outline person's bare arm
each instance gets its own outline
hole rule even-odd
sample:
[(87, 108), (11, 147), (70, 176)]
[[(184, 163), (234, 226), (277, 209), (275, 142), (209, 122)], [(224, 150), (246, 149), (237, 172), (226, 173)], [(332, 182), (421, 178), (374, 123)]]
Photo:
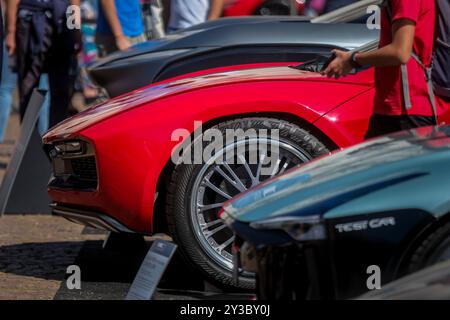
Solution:
[(211, 5), (210, 11), (209, 13), (208, 20), (214, 20), (220, 18), (222, 15), (223, 10), (224, 6), (224, 0), (212, 0)]
[[(366, 53), (357, 53), (355, 57), (356, 62), (361, 65), (379, 67), (385, 67), (396, 66), (407, 63), (411, 57), (415, 32), (415, 23), (408, 19), (398, 19), (393, 24), (393, 39), (392, 43), (382, 48)], [(323, 73), (324, 74), (330, 77), (339, 77), (348, 74), (353, 68), (351, 64), (351, 53), (338, 50), (333, 50), (337, 57), (328, 67)]]
[(130, 42), (124, 34), (118, 17), (116, 8), (114, 0), (101, 0), (101, 4), (103, 8), (105, 15), (110, 26), (113, 34), (116, 40), (116, 44), (119, 50), (127, 50), (130, 46)]
[(81, 4), (81, 0), (70, 0), (70, 4), (73, 5), (80, 6)]
[(394, 34), (392, 43), (384, 47), (372, 52), (362, 53), (358, 53), (356, 56), (356, 61), (362, 65), (368, 65), (378, 67), (396, 66), (402, 64), (406, 64), (412, 56), (415, 31), (415, 24), (413, 21), (406, 19), (402, 19), (394, 22), (393, 26)]
[(15, 54), (16, 46), (15, 36), (16, 30), (17, 15), (19, 0), (5, 0), (6, 8), (6, 19), (7, 35), (5, 41), (8, 51), (11, 56)]

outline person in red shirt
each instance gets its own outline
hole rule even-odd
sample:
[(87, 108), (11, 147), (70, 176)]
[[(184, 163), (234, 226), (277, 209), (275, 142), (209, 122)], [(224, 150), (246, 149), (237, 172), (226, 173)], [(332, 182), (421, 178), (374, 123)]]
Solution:
[[(339, 50), (334, 50), (336, 57), (322, 73), (330, 77), (337, 77), (344, 76), (356, 67), (364, 65), (376, 67), (375, 83), (376, 87), (373, 116), (371, 118), (366, 138), (374, 137), (398, 131), (437, 124), (436, 123), (425, 77), (425, 69), (411, 56), (414, 51), (426, 66), (431, 66), (433, 52), (436, 9), (434, 0), (390, 0), (390, 10), (386, 5), (383, 9), (381, 19), (381, 36), (379, 49), (371, 52), (363, 53), (344, 52)], [(409, 85), (411, 104), (411, 108), (406, 108), (403, 94), (401, 65), (406, 64)], [(450, 103), (436, 96), (437, 115), (442, 114), (450, 108)]]

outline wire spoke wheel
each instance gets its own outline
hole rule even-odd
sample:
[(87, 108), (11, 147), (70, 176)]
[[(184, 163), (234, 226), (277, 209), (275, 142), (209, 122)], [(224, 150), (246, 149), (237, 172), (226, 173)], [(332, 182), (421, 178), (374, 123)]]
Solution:
[(262, 117), (252, 117), (226, 121), (208, 129), (204, 134), (214, 139), (198, 139), (190, 143), (188, 150), (193, 150), (195, 160), (199, 150), (203, 151), (202, 162), (181, 163), (174, 168), (167, 192), (167, 220), (170, 233), (180, 248), (180, 252), (188, 264), (216, 285), (244, 289), (255, 289), (256, 282), (253, 274), (241, 270), (237, 283), (234, 276), (232, 250), (234, 239), (232, 231), (221, 221), (219, 213), (224, 203), (241, 193), (259, 184), (296, 166), (328, 153), (328, 148), (315, 136), (297, 125), (281, 119)]
[[(308, 156), (288, 143), (264, 139), (255, 139), (237, 142), (226, 147), (211, 160), (204, 164), (193, 186), (191, 202), (191, 218), (197, 239), (209, 256), (224, 268), (231, 271), (233, 267), (231, 250), (234, 239), (233, 233), (223, 223), (217, 214), (224, 203), (240, 193), (258, 185), (262, 182), (310, 160)], [(264, 144), (267, 148), (258, 148)], [(273, 152), (274, 143), (277, 151)]]

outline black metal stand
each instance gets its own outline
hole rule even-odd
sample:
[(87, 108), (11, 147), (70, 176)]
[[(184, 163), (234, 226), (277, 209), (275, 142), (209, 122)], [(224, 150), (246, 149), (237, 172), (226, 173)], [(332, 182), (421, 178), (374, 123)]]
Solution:
[(30, 100), (25, 116), (22, 123), (21, 132), (13, 153), (11, 161), (7, 169), (0, 191), (0, 216), (4, 214), (50, 214), (50, 210), (49, 206), (50, 200), (47, 193), (47, 186), (51, 173), (51, 165), (49, 160), (42, 149), (41, 139), (36, 127), (40, 112), (46, 95), (46, 91), (35, 89)]

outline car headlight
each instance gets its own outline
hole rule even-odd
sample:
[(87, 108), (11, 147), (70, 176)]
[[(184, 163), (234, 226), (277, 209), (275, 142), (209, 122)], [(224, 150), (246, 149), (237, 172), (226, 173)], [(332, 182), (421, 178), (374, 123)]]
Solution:
[(250, 227), (259, 230), (283, 230), (293, 238), (298, 241), (305, 241), (324, 240), (327, 236), (325, 225), (321, 216), (317, 215), (318, 216), (300, 217), (282, 217), (269, 219), (250, 223)]
[(83, 141), (79, 141), (75, 140), (77, 141), (67, 141), (63, 142), (55, 143), (53, 147), (50, 151), (49, 154), (51, 158), (54, 158), (60, 156), (73, 156), (82, 155), (86, 150), (86, 145)]
[(55, 145), (55, 148), (59, 151), (65, 153), (78, 153), (82, 151), (82, 143), (79, 141), (69, 141), (71, 142), (67, 142)]

